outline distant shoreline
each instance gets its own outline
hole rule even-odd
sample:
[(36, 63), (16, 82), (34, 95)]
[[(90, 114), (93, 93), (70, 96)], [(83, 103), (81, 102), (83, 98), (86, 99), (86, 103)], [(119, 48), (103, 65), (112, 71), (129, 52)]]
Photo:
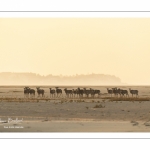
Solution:
[(27, 86), (36, 87), (40, 86), (41, 87), (63, 87), (61, 88), (66, 87), (82, 87), (80, 88), (85, 87), (115, 87), (119, 86), (130, 87), (135, 86), (133, 87), (144, 86), (150, 86), (150, 85), (137, 85), (133, 84), (135, 85), (131, 84), (129, 84), (123, 85), (125, 84), (121, 85), (123, 84), (117, 84), (109, 85), (111, 84), (106, 85), (108, 84), (104, 85), (64, 85), (66, 84), (60, 85), (62, 84), (54, 85), (48, 85), (40, 84), (36, 85), (30, 84), (25, 84), (19, 85), (17, 84), (15, 85), (16, 84), (12, 85), (7, 84), (9, 85), (5, 84), (7, 85), (0, 85), (0, 88), (5, 87), (23, 87)]

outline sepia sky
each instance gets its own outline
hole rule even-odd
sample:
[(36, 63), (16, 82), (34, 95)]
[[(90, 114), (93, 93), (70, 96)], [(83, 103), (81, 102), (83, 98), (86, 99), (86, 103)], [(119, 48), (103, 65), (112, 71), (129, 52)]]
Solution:
[(133, 84), (150, 84), (150, 18), (0, 18), (0, 72), (31, 72), (43, 75), (53, 74), (54, 75), (64, 75), (87, 74), (93, 73), (114, 75), (120, 78), (124, 83)]

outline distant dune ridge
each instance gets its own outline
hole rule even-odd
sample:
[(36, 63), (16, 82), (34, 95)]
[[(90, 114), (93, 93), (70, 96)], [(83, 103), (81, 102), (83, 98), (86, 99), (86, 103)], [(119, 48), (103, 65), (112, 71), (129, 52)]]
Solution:
[(19, 73), (5, 72), (1, 72), (0, 75), (0, 84), (3, 85), (119, 85), (123, 84), (120, 78), (113, 75), (95, 74), (91, 73), (93, 74), (82, 75), (84, 74), (78, 75), (69, 76), (55, 75), (51, 75), (51, 74), (44, 76), (34, 73)]

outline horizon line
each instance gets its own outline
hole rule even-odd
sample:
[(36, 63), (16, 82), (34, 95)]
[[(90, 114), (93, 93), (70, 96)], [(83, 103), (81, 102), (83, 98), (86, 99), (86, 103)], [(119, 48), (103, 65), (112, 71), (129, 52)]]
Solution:
[[(50, 73), (46, 75), (42, 75), (43, 76), (51, 75), (58, 76), (70, 76), (83, 75), (93, 75), (91, 74), (100, 75), (104, 75), (117, 76), (115, 75), (108, 74), (100, 73), (85, 73), (87, 74), (79, 73), (81, 74), (78, 73), (70, 75), (60, 74), (52, 74)], [(27, 72), (13, 72), (9, 71), (11, 72), (0, 72), (1, 73), (28, 73), (37, 74), (41, 75), (41, 74), (41, 73)]]

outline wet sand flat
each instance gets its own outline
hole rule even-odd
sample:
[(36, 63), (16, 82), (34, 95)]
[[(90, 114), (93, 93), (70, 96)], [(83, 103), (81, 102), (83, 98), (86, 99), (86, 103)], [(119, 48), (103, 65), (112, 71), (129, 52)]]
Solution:
[[(12, 124), (12, 123), (0, 125), (0, 132), (142, 132), (150, 132), (150, 128), (149, 126), (145, 126), (143, 121), (141, 121), (134, 123), (127, 121), (49, 121), (45, 122), (35, 121), (26, 121), (20, 124)], [(138, 123), (137, 125), (135, 124)]]
[(0, 116), (1, 120), (7, 120), (8, 118), (17, 119), (15, 118), (22, 119), (23, 117), (23, 121), (19, 124), (14, 122), (15, 123), (0, 123), (0, 132), (150, 132), (150, 101), (112, 101), (108, 99), (104, 99), (100, 98), (101, 99), (94, 99), (74, 100), (54, 100), (44, 101), (40, 100), (37, 102), (12, 102), (0, 101)]

